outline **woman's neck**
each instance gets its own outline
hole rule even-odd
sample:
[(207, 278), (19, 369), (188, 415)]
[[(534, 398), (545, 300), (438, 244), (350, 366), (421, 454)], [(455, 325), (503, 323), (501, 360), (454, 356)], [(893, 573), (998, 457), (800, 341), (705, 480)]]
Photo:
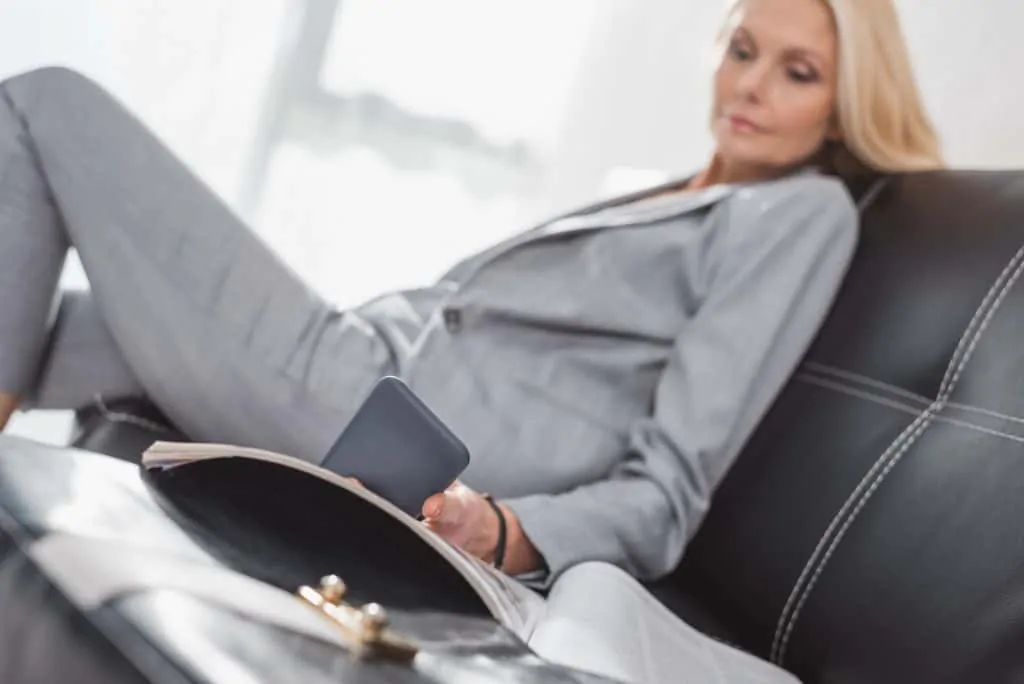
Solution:
[(744, 183), (770, 180), (785, 175), (786, 171), (733, 163), (729, 162), (716, 153), (705, 169), (697, 174), (688, 186), (691, 189), (698, 189), (720, 184)]

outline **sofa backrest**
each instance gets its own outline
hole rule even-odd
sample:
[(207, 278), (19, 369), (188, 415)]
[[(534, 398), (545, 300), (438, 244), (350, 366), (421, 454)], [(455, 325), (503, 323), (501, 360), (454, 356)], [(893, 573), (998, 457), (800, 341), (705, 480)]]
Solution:
[(889, 177), (863, 211), (861, 244), (833, 310), (800, 368), (779, 397), (717, 493), (711, 509), (670, 584), (684, 595), (684, 617), (756, 654), (782, 664), (808, 683), (1003, 682), (1024, 679), (1024, 376), (1024, 172), (943, 172)]

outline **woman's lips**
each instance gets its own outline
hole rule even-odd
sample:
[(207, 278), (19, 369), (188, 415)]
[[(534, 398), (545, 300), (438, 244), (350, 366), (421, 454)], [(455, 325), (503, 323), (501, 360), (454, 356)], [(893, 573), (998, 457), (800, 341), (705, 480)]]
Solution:
[(732, 130), (738, 133), (749, 134), (759, 133), (763, 132), (763, 128), (759, 126), (752, 121), (744, 117), (736, 115), (730, 115), (726, 117)]

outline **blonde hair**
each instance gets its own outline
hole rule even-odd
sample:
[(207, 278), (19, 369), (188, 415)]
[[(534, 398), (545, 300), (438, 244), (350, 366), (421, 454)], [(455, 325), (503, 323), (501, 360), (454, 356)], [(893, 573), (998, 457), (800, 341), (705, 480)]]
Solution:
[[(820, 0), (831, 10), (838, 38), (837, 116), (843, 143), (825, 144), (819, 161), (831, 171), (841, 174), (855, 173), (866, 168), (878, 172), (902, 172), (940, 169), (945, 166), (938, 136), (923, 103), (913, 72), (899, 18), (892, 0)], [(745, 0), (735, 0), (729, 13), (730, 19), (735, 19)]]

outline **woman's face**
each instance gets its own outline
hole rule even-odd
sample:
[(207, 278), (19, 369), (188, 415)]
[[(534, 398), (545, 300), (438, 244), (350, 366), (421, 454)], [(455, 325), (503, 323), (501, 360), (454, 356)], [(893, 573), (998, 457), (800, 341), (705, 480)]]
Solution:
[(776, 174), (801, 163), (813, 155), (827, 138), (838, 138), (834, 115), (836, 94), (837, 38), (830, 10), (822, 0), (746, 0), (736, 15), (734, 25), (727, 38), (721, 62), (715, 74), (712, 129), (720, 161), (735, 172), (755, 176)]

